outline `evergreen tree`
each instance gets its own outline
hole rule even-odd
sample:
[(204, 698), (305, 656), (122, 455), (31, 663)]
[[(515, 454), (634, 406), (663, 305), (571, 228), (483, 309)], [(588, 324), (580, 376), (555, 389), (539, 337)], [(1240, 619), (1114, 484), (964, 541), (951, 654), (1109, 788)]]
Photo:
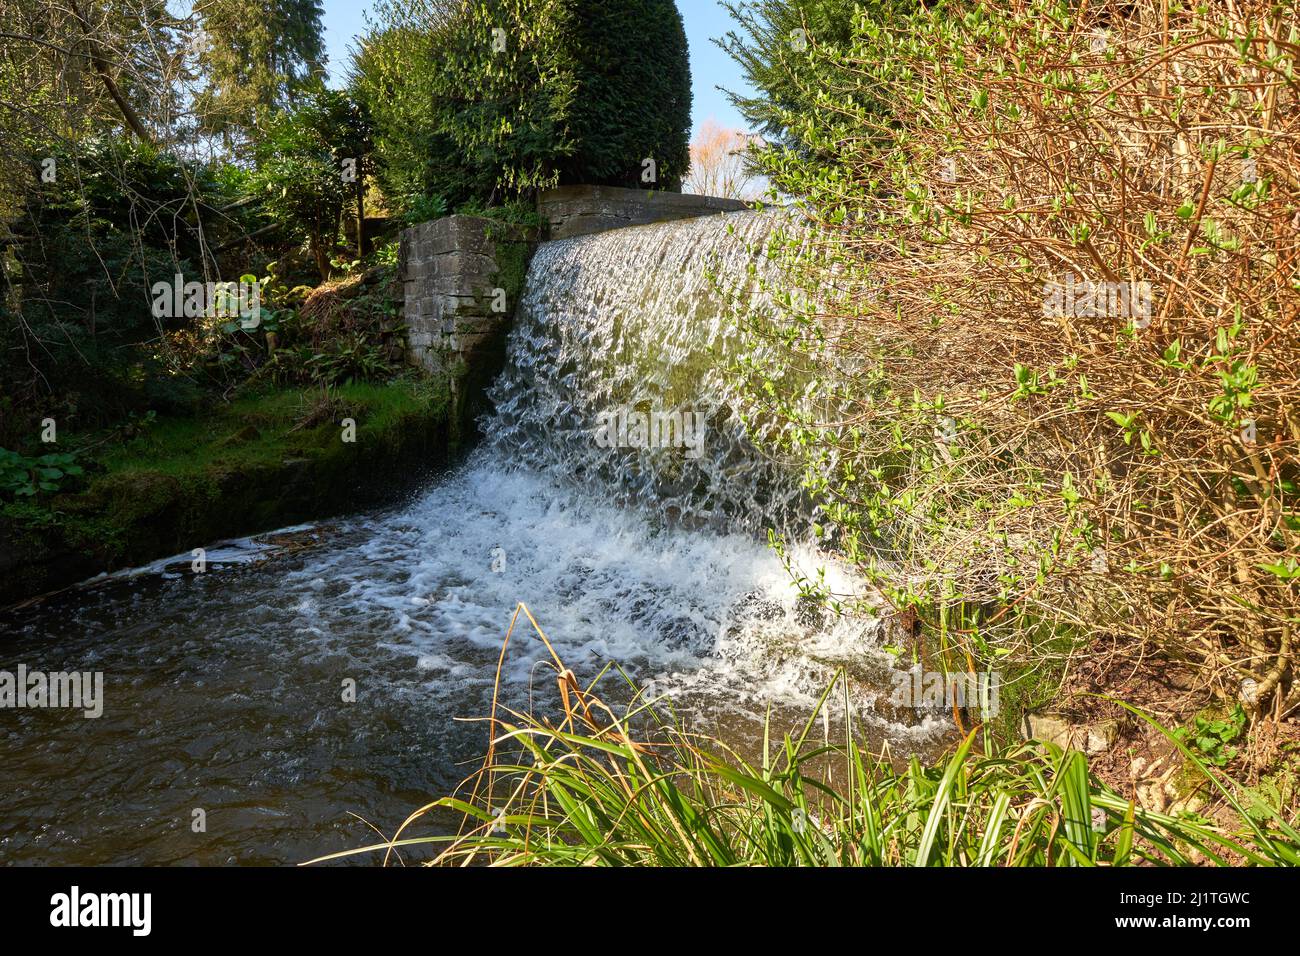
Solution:
[(202, 130), (223, 135), (229, 141), (238, 133), (249, 134), (270, 112), (293, 104), (311, 80), (322, 72), (325, 64), (321, 0), (198, 0), (193, 8), (201, 23), (200, 68), (207, 85), (195, 99)]
[(577, 93), (569, 124), (574, 152), (559, 164), (561, 181), (679, 190), (689, 167), (689, 141), (692, 97), (688, 47), (683, 22), (673, 0), (573, 0), (565, 47), (575, 72)]
[(432, 83), (435, 130), (446, 136), (471, 168), (467, 191), (479, 197), (510, 195), (559, 183), (584, 183), (678, 189), (688, 168), (691, 93), (688, 49), (681, 17), (673, 0), (470, 0), (452, 24), (443, 62)]
[(724, 0), (723, 4), (739, 27), (715, 42), (738, 63), (754, 95), (728, 92), (730, 100), (757, 133), (775, 148), (805, 149), (798, 132), (800, 125), (812, 121), (826, 105), (819, 100), (833, 86), (837, 93), (846, 95), (844, 70), (835, 68), (824, 53), (849, 46), (860, 16), (886, 18), (894, 11), (916, 8), (916, 0), (769, 0), (742, 2)]

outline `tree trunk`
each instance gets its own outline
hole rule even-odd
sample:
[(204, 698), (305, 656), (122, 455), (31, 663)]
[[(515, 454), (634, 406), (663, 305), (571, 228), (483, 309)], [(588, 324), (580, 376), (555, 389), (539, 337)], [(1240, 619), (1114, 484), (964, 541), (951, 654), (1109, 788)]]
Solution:
[(367, 252), (365, 233), (364, 177), (358, 170), (356, 185), (356, 226), (357, 248), (357, 259), (363, 259)]
[(76, 0), (70, 0), (71, 10), (81, 26), (83, 33), (82, 39), (88, 51), (93, 65), (108, 93), (117, 106), (129, 128), (143, 142), (152, 145), (153, 140), (137, 114), (121, 93), (109, 70), (108, 65), (98, 44), (92, 36), (90, 24), (82, 12)]
[(328, 280), (330, 269), (329, 257), (324, 248), (323, 231), (318, 221), (313, 227), (310, 238), (310, 248), (317, 268), (323, 281)]

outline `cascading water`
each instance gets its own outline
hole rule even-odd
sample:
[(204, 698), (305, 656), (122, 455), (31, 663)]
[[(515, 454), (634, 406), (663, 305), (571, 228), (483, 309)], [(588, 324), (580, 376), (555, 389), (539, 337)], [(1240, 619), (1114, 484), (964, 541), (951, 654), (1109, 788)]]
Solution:
[[(806, 512), (796, 480), (756, 451), (731, 413), (725, 367), (734, 327), (707, 271), (742, 276), (767, 222), (755, 214), (733, 214), (545, 244), (534, 259), (482, 446), (465, 464), (402, 507), (292, 533), (296, 548), (264, 551), (242, 541), (198, 576), (160, 564), (2, 618), (4, 667), (104, 672), (104, 713), (94, 721), (66, 711), (7, 711), (0, 715), (7, 786), (0, 798), (0, 861), (8, 863), (293, 862), (371, 842), (374, 833), (352, 813), (390, 834), (414, 807), (456, 786), (486, 745), (485, 725), (457, 720), (487, 714), (501, 641), (517, 602), (527, 602), (568, 667), (587, 678), (614, 661), (704, 728), (748, 746), (768, 705), (795, 721), (842, 665), (853, 675), (855, 719), (906, 752), (921, 748), (945, 730), (941, 718), (901, 723), (872, 708), (891, 668), (873, 621), (831, 619), (804, 603), (760, 532), (774, 523), (796, 529)], [(618, 410), (698, 415), (704, 429), (688, 447), (605, 447), (598, 435), (603, 414)], [(504, 704), (522, 709), (553, 686), (542, 644), (517, 630), (504, 669)], [(793, 552), (807, 572), (823, 566), (835, 591), (854, 593), (855, 581), (807, 547)]]
[[(524, 462), (624, 496), (652, 521), (663, 517), (721, 531), (755, 531), (783, 523), (799, 511), (799, 482), (764, 457), (751, 443), (736, 415), (726, 366), (737, 350), (737, 311), (717, 289), (714, 276), (745, 276), (756, 247), (770, 230), (776, 215), (742, 213), (604, 234), (545, 245), (538, 251), (509, 349), (509, 366), (493, 391), (497, 412), (489, 427), (491, 447)], [(648, 447), (649, 441), (608, 448), (598, 440), (602, 413), (634, 413), (699, 423), (693, 447)]]

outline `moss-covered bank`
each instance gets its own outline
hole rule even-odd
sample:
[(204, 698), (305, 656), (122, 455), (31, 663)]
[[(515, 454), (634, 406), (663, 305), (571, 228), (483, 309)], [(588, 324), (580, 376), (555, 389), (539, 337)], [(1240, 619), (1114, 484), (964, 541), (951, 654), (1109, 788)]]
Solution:
[[(134, 437), (89, 452), (93, 466), (80, 488), (32, 500), (0, 504), (0, 606), (65, 586), (103, 572), (135, 566), (225, 539), (343, 513), (389, 500), (447, 463), (456, 443), (449, 425), (450, 404), (446, 385), (428, 380), (403, 379), (381, 385), (357, 384), (330, 389), (279, 389), (233, 401), (200, 417), (159, 420)], [(356, 424), (352, 432), (344, 427), (349, 418)]]

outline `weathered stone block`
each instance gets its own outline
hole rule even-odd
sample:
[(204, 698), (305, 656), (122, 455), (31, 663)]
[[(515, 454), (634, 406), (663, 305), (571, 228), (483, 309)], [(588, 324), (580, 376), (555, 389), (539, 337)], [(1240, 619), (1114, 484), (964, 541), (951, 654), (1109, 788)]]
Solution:
[(511, 322), (514, 303), (507, 299), (508, 312), (494, 312), (495, 290), (506, 280), (497, 257), (499, 249), (525, 244), (525, 262), (535, 238), (520, 227), (471, 216), (452, 216), (408, 228), (401, 234), (400, 247), (405, 316), (411, 360), (432, 370), (451, 367), (461, 361), (477, 379), (488, 380), (494, 372), (473, 366), (489, 360), (475, 357), (502, 339)]
[(550, 239), (562, 239), (604, 231), (608, 229), (695, 217), (743, 209), (746, 205), (742, 201), (688, 194), (598, 186), (564, 186), (541, 193), (538, 202), (539, 213), (548, 224)]

